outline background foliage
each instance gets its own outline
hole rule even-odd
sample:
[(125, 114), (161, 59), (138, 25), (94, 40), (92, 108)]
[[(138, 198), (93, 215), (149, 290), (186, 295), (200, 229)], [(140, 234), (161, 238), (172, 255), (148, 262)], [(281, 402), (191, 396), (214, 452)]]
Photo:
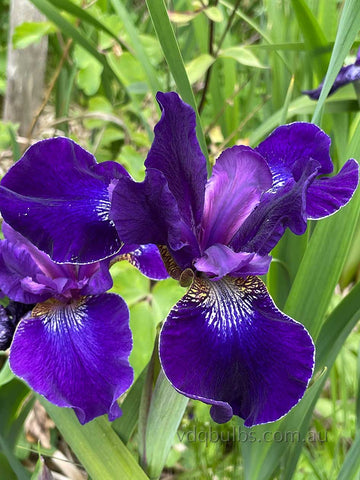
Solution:
[[(12, 40), (16, 48), (23, 48), (49, 34), (47, 76), (48, 94), (36, 126), (27, 139), (15, 138), (16, 126), (0, 123), (0, 148), (15, 159), (28, 143), (47, 136), (67, 135), (95, 154), (98, 161), (113, 160), (123, 163), (137, 181), (144, 177), (143, 162), (153, 137), (152, 128), (160, 116), (153, 97), (157, 90), (175, 90), (196, 109), (198, 117), (198, 138), (211, 166), (222, 149), (240, 143), (255, 146), (279, 124), (295, 121), (314, 121), (332, 137), (332, 156), (337, 170), (350, 157), (360, 159), (359, 99), (351, 84), (326, 100), (326, 94), (343, 62), (352, 63), (359, 43), (360, 11), (357, 0), (212, 0), (135, 1), (117, 0), (31, 0), (48, 17), (46, 22), (19, 25)], [(103, 417), (81, 427), (71, 412), (40, 400), (55, 424), (37, 420), (48, 436), (47, 443), (24, 422), (34, 405), (35, 395), (9, 372), (5, 356), (0, 358), (0, 472), (7, 479), (44, 478), (44, 462), (37, 460), (41, 454), (56, 478), (78, 478), (119, 479), (173, 478), (180, 479), (244, 478), (249, 480), (286, 479), (359, 479), (360, 415), (358, 354), (360, 334), (357, 324), (360, 316), (360, 235), (359, 220), (360, 200), (358, 192), (350, 204), (335, 216), (310, 226), (308, 234), (298, 238), (288, 232), (272, 253), (275, 259), (265, 282), (278, 306), (309, 329), (317, 344), (317, 369), (311, 385), (302, 401), (286, 417), (272, 424), (246, 429), (237, 417), (223, 427), (211, 422), (207, 406), (178, 395), (160, 373), (155, 344), (160, 323), (184, 290), (173, 281), (151, 282), (126, 263), (113, 266), (114, 291), (122, 295), (130, 306), (134, 348), (130, 359), (137, 379), (122, 404), (124, 416), (111, 424)], [(5, 71), (8, 1), (0, 5), (0, 61)], [(317, 103), (302, 95), (300, 90), (316, 87), (326, 74), (323, 94)], [(0, 74), (0, 96), (5, 93), (6, 77)]]

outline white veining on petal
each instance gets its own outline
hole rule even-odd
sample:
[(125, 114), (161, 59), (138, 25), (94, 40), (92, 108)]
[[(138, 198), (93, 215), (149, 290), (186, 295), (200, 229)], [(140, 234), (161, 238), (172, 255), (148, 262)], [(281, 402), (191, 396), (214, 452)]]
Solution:
[(33, 317), (42, 317), (45, 328), (53, 333), (60, 334), (65, 332), (63, 331), (80, 331), (84, 325), (84, 320), (86, 317), (87, 308), (84, 297), (67, 304), (61, 302), (53, 299), (51, 299), (35, 306), (32, 313)]
[(219, 281), (213, 282), (206, 278), (196, 278), (193, 283), (186, 296), (186, 300), (182, 301), (175, 307), (178, 311), (184, 308), (184, 302), (190, 308), (201, 308), (203, 317), (208, 325), (213, 329), (215, 335), (220, 338), (225, 342), (229, 336), (233, 336), (234, 332), (239, 331), (239, 327), (245, 317), (247, 327), (251, 325), (252, 319), (254, 297), (264, 295), (264, 288), (258, 278), (253, 276), (248, 276), (246, 279), (238, 278), (225, 277)]
[(109, 221), (109, 217), (111, 204), (110, 199), (105, 199), (107, 200), (98, 200), (96, 205), (95, 207), (95, 211), (101, 221), (105, 221), (107, 222)]

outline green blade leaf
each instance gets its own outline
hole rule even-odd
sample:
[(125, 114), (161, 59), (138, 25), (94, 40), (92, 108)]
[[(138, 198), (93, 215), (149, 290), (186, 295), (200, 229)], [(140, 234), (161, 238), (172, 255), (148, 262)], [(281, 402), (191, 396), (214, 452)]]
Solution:
[(45, 408), (54, 421), (67, 442), (73, 450), (93, 480), (113, 480), (118, 477), (124, 480), (146, 480), (147, 477), (132, 455), (119, 438), (111, 427), (110, 423), (103, 417), (99, 417), (84, 425), (80, 424), (72, 410), (64, 408), (60, 408), (50, 403), (40, 396), (38, 396), (39, 400)]
[(3, 366), (0, 372), (0, 387), (8, 383), (15, 378), (15, 377), (9, 366), (9, 364), (8, 359)]
[(339, 474), (336, 480), (343, 480), (354, 479), (359, 477), (360, 467), (360, 457), (359, 453), (360, 447), (360, 435), (357, 436), (346, 456), (346, 457)]
[(174, 439), (177, 430), (188, 402), (188, 398), (178, 393), (169, 382), (161, 369), (151, 399), (150, 408), (147, 417), (145, 440), (145, 452), (141, 452), (142, 459), (145, 459), (147, 472), (151, 478), (158, 478), (160, 475), (164, 466)]
[(146, 53), (142, 45), (138, 32), (133, 23), (127, 9), (120, 0), (110, 0), (113, 7), (116, 12), (122, 20), (125, 28), (131, 40), (136, 56), (140, 63), (147, 77), (149, 85), (152, 90), (154, 96), (157, 91), (161, 90), (162, 88), (157, 78), (156, 73), (154, 68), (150, 62)]
[(51, 0), (51, 3), (60, 10), (66, 11), (80, 20), (89, 24), (95, 27), (96, 29), (104, 32), (115, 40), (120, 45), (127, 48), (127, 46), (110, 30), (101, 22), (95, 18), (87, 11), (68, 0)]
[(313, 123), (319, 123), (324, 103), (328, 94), (341, 67), (347, 54), (349, 51), (360, 29), (360, 10), (358, 0), (345, 0), (345, 2), (339, 24), (339, 26), (330, 62), (324, 82), (320, 97), (315, 110), (312, 120)]
[(104, 66), (108, 68), (108, 66), (104, 55), (100, 54), (84, 35), (81, 34), (80, 31), (61, 15), (57, 9), (46, 0), (31, 0), (32, 3), (50, 20), (56, 25), (60, 28), (63, 33), (71, 38), (82, 46), (86, 50)]
[[(299, 26), (302, 32), (307, 50), (321, 49), (327, 46), (327, 40), (316, 18), (310, 9), (305, 0), (292, 0), (291, 3), (298, 21)], [(324, 77), (328, 63), (328, 55), (321, 55), (317, 57), (313, 64), (321, 80)]]
[[(201, 120), (197, 108), (194, 95), (186, 71), (184, 63), (175, 35), (166, 10), (165, 4), (163, 0), (155, 1), (147, 0), (146, 2), (153, 24), (171, 73), (176, 83), (179, 93), (183, 100), (194, 108), (196, 114), (197, 122), (196, 130), (198, 139), (202, 150), (208, 161), (207, 147), (201, 125)], [(210, 165), (208, 162), (208, 169), (210, 172)]]
[(124, 443), (127, 443), (134, 431), (138, 421), (141, 395), (146, 376), (147, 369), (145, 368), (131, 387), (125, 399), (121, 405), (123, 415), (112, 423), (112, 427)]

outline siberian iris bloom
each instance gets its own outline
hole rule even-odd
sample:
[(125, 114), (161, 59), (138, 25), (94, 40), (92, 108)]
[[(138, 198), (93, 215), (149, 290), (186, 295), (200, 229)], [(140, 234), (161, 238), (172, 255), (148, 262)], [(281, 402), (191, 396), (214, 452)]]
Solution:
[[(235, 146), (224, 151), (217, 160), (211, 177), (207, 180), (206, 163), (195, 135), (195, 113), (173, 92), (157, 95), (163, 114), (155, 129), (155, 139), (146, 160), (146, 177), (142, 183), (135, 183), (127, 173), (110, 163), (98, 165), (90, 155), (70, 141), (54, 139), (33, 146), (2, 180), (0, 190), (0, 209), (6, 221), (58, 261), (95, 261), (113, 254), (121, 245), (158, 245), (170, 275), (189, 287), (188, 291), (169, 313), (160, 334), (160, 360), (167, 378), (180, 393), (211, 405), (211, 415), (216, 422), (225, 422), (235, 414), (244, 418), (246, 426), (273, 421), (287, 413), (302, 397), (312, 374), (314, 362), (314, 344), (304, 327), (277, 309), (258, 275), (266, 274), (271, 259), (269, 253), (279, 240), (287, 227), (297, 234), (305, 233), (308, 218), (318, 219), (334, 213), (351, 198), (358, 182), (358, 166), (350, 159), (336, 176), (329, 177), (333, 167), (329, 154), (330, 138), (315, 125), (300, 122), (280, 127), (255, 149), (243, 146)], [(29, 175), (34, 176), (34, 184), (28, 181)]]
[[(128, 360), (133, 345), (129, 323), (129, 312), (124, 300), (119, 295), (104, 293), (113, 285), (109, 270), (109, 260), (84, 265), (56, 264), (47, 256), (5, 223), (2, 228), (6, 239), (0, 241), (0, 290), (10, 298), (9, 306), (0, 310), (0, 348), (5, 349), (10, 346), (10, 367), (17, 376), (23, 379), (36, 391), (58, 406), (73, 408), (81, 424), (107, 412), (111, 421), (122, 413), (116, 401), (130, 386), (133, 380), (133, 372)], [(149, 264), (146, 254), (141, 255), (141, 251), (147, 251), (145, 247), (134, 253), (125, 253), (129, 259), (148, 270)]]
[[(354, 64), (347, 65), (341, 68), (331, 88), (328, 95), (329, 96), (336, 92), (340, 88), (350, 83), (353, 83), (360, 80), (360, 49), (359, 47), (357, 54)], [(302, 91), (303, 94), (307, 94), (311, 99), (315, 100), (319, 99), (322, 90), (324, 79), (317, 88), (312, 90), (306, 90)]]
[(257, 276), (267, 272), (270, 261), (269, 253), (288, 227), (296, 234), (305, 233), (307, 218), (318, 219), (333, 213), (351, 198), (358, 182), (358, 164), (353, 160), (347, 161), (339, 174), (332, 177), (322, 176), (332, 172), (333, 167), (329, 154), (330, 138), (314, 124), (296, 123), (280, 127), (255, 149), (244, 146), (235, 146), (224, 151), (216, 161), (211, 177), (207, 180), (205, 159), (197, 142), (195, 131), (195, 113), (174, 93), (157, 95), (162, 111), (161, 119), (155, 128), (155, 138), (145, 163), (148, 172), (143, 183), (136, 183), (129, 178), (121, 178), (113, 192), (111, 218), (123, 242), (155, 243), (159, 246), (170, 274), (184, 285), (189, 285), (189, 290), (170, 312), (161, 331), (159, 343), (160, 360), (167, 378), (180, 393), (211, 405), (211, 417), (218, 422), (227, 422), (234, 414), (244, 418), (246, 426), (273, 421), (287, 413), (302, 398), (312, 374), (314, 363), (314, 346), (311, 338), (304, 327), (277, 309), (262, 282)]

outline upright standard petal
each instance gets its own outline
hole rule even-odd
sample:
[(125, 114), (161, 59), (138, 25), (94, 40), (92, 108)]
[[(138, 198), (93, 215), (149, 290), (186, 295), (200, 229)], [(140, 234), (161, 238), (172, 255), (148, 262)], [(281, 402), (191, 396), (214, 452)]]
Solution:
[(196, 239), (191, 229), (185, 224), (180, 215), (178, 205), (168, 185), (166, 177), (158, 170), (148, 168), (145, 180), (141, 183), (134, 182), (131, 178), (123, 178), (119, 180), (112, 194), (112, 201), (110, 217), (114, 223), (121, 239), (127, 244), (154, 244), (169, 245), (170, 249), (176, 251), (190, 244), (193, 248), (190, 260), (199, 254)]
[(264, 194), (260, 203), (254, 211), (249, 216), (242, 225), (231, 241), (230, 245), (235, 252), (242, 251), (252, 252), (264, 256), (268, 254), (280, 239), (288, 226), (295, 234), (300, 235), (306, 231), (307, 224), (306, 205), (306, 194), (308, 186), (317, 175), (319, 165), (317, 161), (311, 160), (307, 164), (302, 176), (297, 182), (292, 178), (288, 179), (285, 185), (274, 192), (271, 191)]
[(85, 423), (100, 415), (108, 414), (110, 421), (122, 414), (116, 399), (127, 390), (133, 381), (133, 372), (128, 360), (132, 345), (128, 308), (122, 298), (113, 294), (103, 294), (98, 296), (86, 297), (65, 304), (52, 300), (37, 305), (30, 316), (21, 321), (16, 330), (10, 353), (10, 366), (15, 374), (26, 381), (33, 389), (58, 406), (73, 408), (81, 423)]
[(289, 178), (293, 178), (298, 181), (307, 167), (307, 163), (312, 160), (316, 160), (319, 164), (318, 174), (327, 174), (333, 172), (333, 166), (329, 152), (331, 141), (330, 137), (323, 132), (320, 128), (313, 124), (301, 122), (296, 122), (291, 124), (281, 126), (275, 129), (255, 150), (263, 156), (267, 163), (273, 175), (273, 190), (275, 191), (283, 186)]
[(171, 311), (162, 329), (160, 339), (160, 359), (165, 373), (172, 385), (182, 394), (212, 405), (210, 415), (219, 423), (227, 422), (234, 414), (244, 418), (246, 427), (276, 420), (283, 416), (302, 398), (312, 374), (314, 363), (314, 346), (311, 338), (305, 328), (278, 310), (271, 299), (263, 283), (254, 276), (246, 279), (226, 277), (216, 283), (204, 278), (195, 278), (189, 291)]
[(259, 202), (262, 194), (272, 186), (272, 175), (265, 161), (260, 155), (250, 148), (245, 146), (235, 146), (224, 151), (217, 160), (210, 178), (206, 186), (204, 210), (201, 225), (200, 243), (204, 249), (215, 243), (228, 244), (235, 233)]
[(195, 230), (200, 222), (203, 210), (205, 185), (207, 180), (206, 159), (202, 153), (196, 137), (196, 117), (192, 108), (181, 100), (175, 92), (164, 93), (158, 92), (157, 99), (162, 111), (162, 116), (155, 128), (155, 137), (145, 163), (146, 168), (154, 168), (161, 171), (165, 176), (171, 191), (177, 202), (182, 216), (188, 227)]
[(113, 162), (98, 165), (92, 155), (68, 138), (59, 137), (38, 142), (28, 149), (23, 156), (10, 170), (1, 181), (0, 192), (0, 209), (5, 221), (39, 248), (51, 256), (55, 261), (73, 263), (85, 263), (101, 259), (116, 253), (121, 245), (114, 226), (109, 219), (110, 205), (109, 185), (113, 179), (128, 175), (123, 167)]

